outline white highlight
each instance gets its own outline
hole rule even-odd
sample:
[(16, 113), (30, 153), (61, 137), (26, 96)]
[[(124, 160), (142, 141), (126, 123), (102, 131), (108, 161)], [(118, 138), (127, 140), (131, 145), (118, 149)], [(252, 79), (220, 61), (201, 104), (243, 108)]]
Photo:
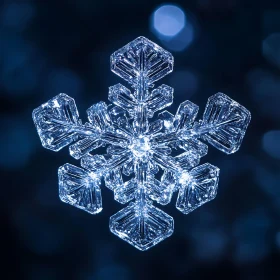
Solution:
[(163, 5), (156, 10), (153, 15), (153, 26), (156, 31), (165, 36), (169, 36), (172, 37), (179, 33), (184, 27), (185, 25), (186, 20), (184, 12), (178, 7), (174, 5)]

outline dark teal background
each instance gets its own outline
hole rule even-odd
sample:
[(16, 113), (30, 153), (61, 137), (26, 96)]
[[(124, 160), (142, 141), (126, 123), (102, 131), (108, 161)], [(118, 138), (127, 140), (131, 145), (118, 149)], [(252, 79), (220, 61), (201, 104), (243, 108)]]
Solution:
[(209, 162), (221, 168), (218, 194), (215, 200), (186, 216), (175, 209), (176, 194), (169, 206), (162, 208), (175, 219), (175, 230), (172, 236), (147, 252), (140, 252), (110, 233), (108, 225), (110, 216), (120, 210), (123, 206), (114, 201), (110, 190), (102, 188), (103, 210), (99, 215), (93, 216), (59, 201), (58, 193), (57, 168), (67, 162), (79, 165), (69, 154), (67, 147), (57, 154), (42, 147), (31, 118), (32, 110), (62, 91), (75, 98), (82, 120), (86, 120), (86, 109), (98, 101), (107, 101), (108, 87), (122, 81), (110, 71), (109, 55), (141, 34), (162, 46), (162, 43), (150, 29), (151, 14), (164, 2), (153, 0), (132, 1), (124, 0), (114, 1), (78, 0), (58, 1), (36, 0), (9, 1), (1, 0), (0, 5), (0, 136), (1, 200), (0, 206), (1, 232), (1, 279), (55, 280), (60, 279), (74, 280), (223, 279), (244, 279), (248, 280), (279, 279), (280, 247), (280, 137), (263, 137), (268, 131), (280, 129), (280, 39), (266, 40), (269, 35), (280, 32), (280, 1), (222, 0), (193, 0), (172, 2), (186, 11), (187, 19), (192, 18), (195, 29), (194, 40), (184, 51), (173, 53), (175, 62), (174, 72), (156, 84), (164, 83), (174, 87), (174, 102), (170, 109), (173, 114), (180, 103), (188, 98), (199, 106), (202, 115), (208, 97), (220, 91), (225, 93), (251, 111), (252, 119), (240, 150), (235, 154), (229, 156), (209, 146), (209, 153), (201, 162)]

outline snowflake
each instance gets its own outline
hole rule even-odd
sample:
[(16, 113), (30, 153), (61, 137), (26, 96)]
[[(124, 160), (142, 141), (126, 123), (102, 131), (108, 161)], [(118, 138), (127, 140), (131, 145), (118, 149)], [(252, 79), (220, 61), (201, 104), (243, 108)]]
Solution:
[[(109, 88), (109, 100), (112, 105), (100, 102), (90, 107), (87, 112), (89, 122), (82, 125), (74, 100), (63, 92), (33, 111), (33, 119), (43, 146), (48, 149), (57, 151), (70, 144), (70, 155), (77, 159), (81, 159), (81, 168), (67, 163), (58, 169), (59, 184), (59, 196), (62, 201), (93, 214), (97, 214), (102, 210), (101, 179), (104, 178), (106, 187), (113, 191), (115, 200), (122, 204), (131, 203), (111, 217), (109, 225), (111, 232), (140, 250), (147, 250), (172, 234), (174, 226), (173, 218), (152, 204), (152, 200), (164, 206), (169, 203), (174, 192), (178, 191), (176, 208), (183, 213), (187, 214), (216, 197), (220, 169), (208, 163), (199, 165), (200, 158), (207, 154), (208, 148), (201, 139), (227, 154), (235, 153), (239, 148), (250, 120), (250, 111), (220, 92), (209, 98), (202, 120), (195, 121), (199, 106), (187, 100), (180, 105), (175, 116), (165, 110), (158, 114), (155, 121), (151, 121), (156, 112), (170, 106), (173, 101), (173, 89), (165, 84), (152, 90), (155, 82), (171, 72), (173, 68), (173, 58), (171, 54), (144, 37), (139, 37), (111, 55), (111, 70), (131, 85), (133, 93), (120, 83)], [(107, 153), (103, 155), (94, 155), (90, 154), (94, 149), (107, 146)], [(176, 156), (170, 155), (175, 152)]]

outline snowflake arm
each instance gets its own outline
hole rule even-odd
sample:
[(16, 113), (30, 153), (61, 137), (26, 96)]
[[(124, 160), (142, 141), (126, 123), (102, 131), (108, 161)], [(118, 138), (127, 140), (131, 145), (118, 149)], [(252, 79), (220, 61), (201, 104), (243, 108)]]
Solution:
[(244, 107), (234, 101), (223, 93), (217, 93), (209, 98), (206, 107), (202, 120), (197, 123), (190, 129), (182, 129), (179, 134), (181, 139), (200, 138), (206, 141), (218, 149), (228, 154), (236, 152), (240, 147), (247, 128), (251, 118), (250, 112)]

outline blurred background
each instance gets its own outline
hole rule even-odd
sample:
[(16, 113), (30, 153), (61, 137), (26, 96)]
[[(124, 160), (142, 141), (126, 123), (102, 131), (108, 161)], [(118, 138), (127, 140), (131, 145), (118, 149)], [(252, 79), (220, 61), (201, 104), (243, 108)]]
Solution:
[[(278, 279), (280, 256), (280, 31), (280, 1), (260, 0), (181, 0), (166, 3), (156, 0), (127, 1), (70, 0), (66, 1), (28, 0), (15, 1), (1, 0), (0, 5), (0, 150), (1, 185), (1, 276), (6, 279), (51, 280), (62, 279), (89, 280), (172, 279), (249, 279)], [(109, 217), (123, 207), (113, 200), (113, 194), (105, 187), (102, 192), (104, 209), (99, 215), (93, 216), (61, 202), (58, 196), (57, 168), (67, 162), (77, 164), (70, 156), (67, 147), (57, 154), (42, 147), (31, 118), (32, 110), (59, 93), (64, 92), (75, 98), (82, 120), (86, 120), (86, 109), (98, 101), (107, 101), (108, 87), (122, 81), (110, 71), (109, 55), (140, 35), (147, 37), (172, 53), (175, 60), (174, 72), (159, 82), (175, 87), (174, 102), (169, 111), (175, 113), (179, 104), (187, 99), (199, 105), (202, 114), (208, 97), (220, 91), (228, 95), (251, 111), (252, 119), (242, 145), (238, 153), (228, 156), (210, 147), (208, 156), (202, 159), (202, 163), (209, 162), (221, 168), (219, 190), (216, 199), (186, 216), (175, 209), (175, 195), (171, 204), (163, 209), (175, 219), (175, 231), (173, 236), (146, 252), (140, 252), (110, 233), (108, 227)]]

